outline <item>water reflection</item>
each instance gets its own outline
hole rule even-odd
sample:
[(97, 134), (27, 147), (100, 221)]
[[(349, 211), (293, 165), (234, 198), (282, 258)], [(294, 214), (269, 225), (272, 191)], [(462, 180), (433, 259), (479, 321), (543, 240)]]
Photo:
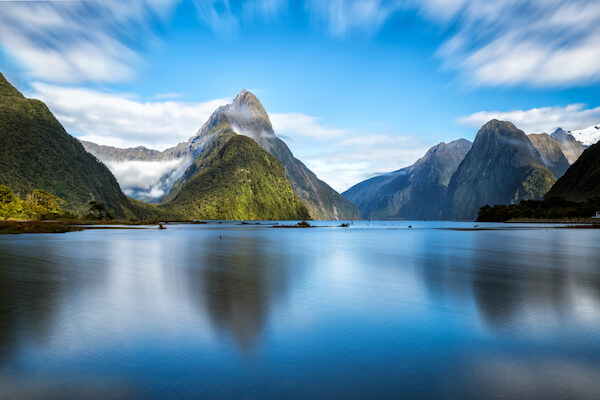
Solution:
[(276, 245), (257, 238), (227, 235), (207, 239), (199, 252), (197, 246), (190, 247), (191, 257), (198, 264), (187, 269), (190, 292), (197, 296), (201, 296), (199, 303), (205, 307), (215, 329), (221, 334), (231, 334), (242, 351), (248, 353), (258, 344), (262, 330), (267, 321), (270, 308), (279, 302), (289, 286), (289, 276), (288, 255), (271, 251)]
[(166, 397), (197, 398), (199, 393), (211, 398), (363, 398), (367, 397), (542, 398), (593, 397), (599, 388), (600, 370), (596, 366), (600, 351), (600, 231), (557, 230), (460, 232), (432, 229), (390, 230), (376, 225), (346, 229), (284, 230), (246, 227), (172, 227), (165, 231), (91, 231), (58, 236), (0, 237), (0, 396), (9, 392), (12, 397)]

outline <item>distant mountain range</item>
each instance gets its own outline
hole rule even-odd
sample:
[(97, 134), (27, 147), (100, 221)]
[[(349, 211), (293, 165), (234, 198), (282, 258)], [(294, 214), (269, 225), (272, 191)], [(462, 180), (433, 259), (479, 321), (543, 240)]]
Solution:
[(470, 149), (472, 144), (467, 140), (461, 139), (448, 143), (441, 143), (428, 150), (424, 157), (420, 159), (411, 166), (403, 169), (369, 179), (358, 184), (345, 191), (342, 195), (358, 206), (365, 218), (376, 219), (442, 219), (447, 187), (451, 177)]
[(541, 199), (556, 181), (556, 177), (544, 164), (539, 153), (525, 133), (509, 122), (493, 120), (484, 125), (479, 131), (471, 149), (452, 177), (448, 186), (446, 218), (464, 220), (474, 220), (480, 208), (487, 204), (512, 204), (527, 199)]
[[(201, 164), (194, 160), (213, 141), (216, 134), (229, 131), (252, 138), (265, 150), (274, 156), (283, 165), (294, 192), (302, 201), (308, 210), (311, 218), (323, 220), (354, 219), (362, 219), (362, 215), (356, 207), (321, 180), (300, 161), (295, 158), (285, 143), (276, 136), (267, 113), (258, 99), (248, 91), (244, 90), (228, 105), (220, 107), (214, 112), (195, 135), (185, 142), (161, 152), (140, 147), (129, 149), (122, 149), (106, 146), (101, 146), (88, 142), (82, 142), (87, 150), (109, 166), (122, 183), (125, 192), (142, 200), (153, 202), (173, 200), (184, 185), (197, 172)], [(143, 175), (143, 170), (149, 170), (158, 172), (149, 180), (128, 180), (131, 175)]]
[[(79, 215), (86, 215), (91, 202), (100, 203), (116, 218), (159, 219), (305, 219), (320, 215), (361, 217), (356, 208), (306, 170), (312, 186), (330, 190), (321, 199), (317, 190), (303, 192), (309, 206), (318, 207), (320, 200), (330, 200), (322, 205), (325, 211), (313, 210), (311, 215), (303, 200), (297, 196), (281, 162), (265, 150), (253, 138), (237, 135), (232, 128), (243, 129), (255, 128), (254, 135), (261, 128), (271, 126), (268, 117), (254, 96), (245, 91), (228, 107), (217, 110), (196, 137), (163, 152), (141, 148), (125, 150), (85, 143), (86, 147), (99, 153), (96, 157), (85, 150), (82, 144), (67, 133), (42, 102), (26, 98), (4, 79), (0, 73), (0, 185), (6, 185), (21, 196), (35, 189), (45, 190), (64, 200), (63, 208)], [(99, 155), (116, 162), (124, 160), (142, 162), (147, 167), (155, 162), (176, 162), (183, 173), (176, 177), (172, 171), (165, 179), (164, 187), (171, 187), (173, 192), (159, 205), (146, 204), (126, 197), (108, 168), (97, 159)], [(290, 158), (284, 161), (298, 163), (284, 145), (280, 144), (271, 129), (264, 133), (273, 135), (271, 142), (280, 154), (287, 150)], [(329, 215), (328, 210), (337, 211)], [(251, 107), (257, 112), (253, 115)]]
[[(436, 145), (411, 166), (363, 181), (340, 195), (322, 181), (294, 156), (284, 142), (276, 136), (267, 113), (257, 98), (249, 91), (242, 91), (231, 104), (218, 108), (190, 140), (162, 152), (142, 147), (122, 149), (78, 141), (69, 135), (42, 102), (26, 98), (0, 75), (0, 185), (8, 186), (21, 197), (35, 189), (42, 189), (63, 199), (63, 208), (83, 216), (90, 204), (101, 204), (117, 218), (196, 219), (361, 219), (362, 215), (372, 219), (474, 219), (483, 205), (516, 204), (523, 200), (549, 198), (559, 198), (577, 202), (594, 201), (600, 196), (600, 144), (594, 144), (600, 136), (596, 126), (579, 131), (567, 132), (559, 128), (550, 135), (544, 133), (527, 135), (509, 122), (493, 120), (481, 127), (473, 143), (463, 139)], [(111, 171), (116, 175), (126, 193), (149, 203), (126, 197)]]
[(412, 166), (364, 180), (342, 194), (356, 204), (366, 218), (379, 219), (474, 219), (482, 205), (517, 204), (522, 200), (543, 198), (553, 186), (557, 178), (561, 178), (584, 151), (587, 146), (577, 140), (569, 133), (559, 128), (550, 135), (545, 133), (527, 135), (509, 122), (493, 120), (485, 124), (479, 131), (472, 147), (468, 141), (461, 140), (435, 146), (428, 151), (426, 155)]

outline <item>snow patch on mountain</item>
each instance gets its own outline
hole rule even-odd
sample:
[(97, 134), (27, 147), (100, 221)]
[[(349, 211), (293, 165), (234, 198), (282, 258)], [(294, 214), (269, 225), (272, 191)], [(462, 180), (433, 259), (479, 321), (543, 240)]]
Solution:
[(599, 123), (580, 130), (577, 130), (569, 132), (573, 137), (585, 145), (588, 146), (592, 145), (596, 143), (600, 140), (600, 123)]

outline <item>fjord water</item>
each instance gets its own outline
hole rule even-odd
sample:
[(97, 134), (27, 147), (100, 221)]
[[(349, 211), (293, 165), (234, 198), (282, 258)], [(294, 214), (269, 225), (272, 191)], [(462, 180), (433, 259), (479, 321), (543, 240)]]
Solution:
[(466, 223), (432, 222), (361, 223), (345, 228), (286, 229), (232, 224), (170, 226), (166, 229), (95, 230), (51, 235), (0, 236), (0, 398), (189, 398), (231, 399), (382, 398), (595, 398), (600, 391), (600, 230), (550, 229), (546, 226), (484, 231), (458, 231), (445, 228), (474, 226)]

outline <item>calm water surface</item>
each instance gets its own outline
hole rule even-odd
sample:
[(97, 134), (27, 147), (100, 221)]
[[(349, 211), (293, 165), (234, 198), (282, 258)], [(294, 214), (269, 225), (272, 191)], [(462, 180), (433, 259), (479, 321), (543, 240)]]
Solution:
[(524, 230), (456, 231), (437, 228), (474, 224), (426, 222), (394, 222), (354, 224), (351, 228), (275, 229), (261, 226), (217, 225), (177, 225), (168, 229), (96, 230), (56, 235), (0, 235), (0, 398), (74, 398), (343, 399), (456, 398), (598, 398), (600, 391), (600, 230), (547, 229), (543, 226)]

